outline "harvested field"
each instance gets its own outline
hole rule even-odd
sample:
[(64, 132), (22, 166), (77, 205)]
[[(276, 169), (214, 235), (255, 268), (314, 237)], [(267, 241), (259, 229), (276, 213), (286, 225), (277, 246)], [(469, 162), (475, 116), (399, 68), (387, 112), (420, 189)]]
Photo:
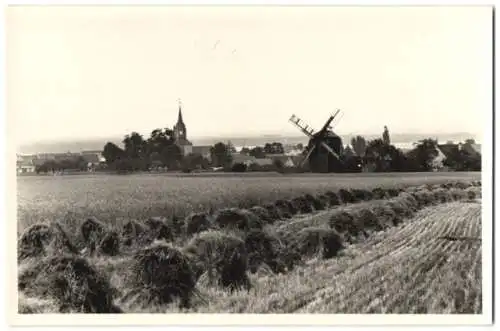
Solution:
[[(88, 223), (62, 223), (60, 233), (69, 233), (68, 238), (79, 250), (62, 250), (50, 240), (41, 240), (35, 253), (45, 256), (44, 262), (61, 256), (62, 261), (81, 261), (99, 283), (108, 304), (102, 309), (90, 303), (83, 309), (79, 306), (64, 307), (54, 294), (55, 301), (45, 297), (37, 297), (37, 293), (59, 293), (49, 282), (30, 283), (40, 264), (29, 257), (20, 261), (19, 274), (26, 289), (35, 286), (36, 291), (21, 293), (19, 304), (22, 311), (39, 313), (64, 311), (85, 312), (99, 310), (158, 313), (173, 312), (258, 313), (481, 313), (481, 188), (470, 181), (444, 180), (437, 175), (428, 185), (409, 185), (392, 179), (393, 188), (406, 187), (401, 191), (395, 190), (379, 197), (365, 193), (370, 187), (355, 184), (353, 178), (351, 187), (333, 184), (318, 191), (294, 190), (277, 193), (275, 201), (271, 196), (260, 204), (254, 203), (247, 207), (243, 199), (234, 204), (248, 209), (229, 209), (237, 213), (223, 219), (220, 212), (233, 205), (228, 204), (201, 211), (206, 213), (196, 219), (191, 213), (185, 218), (155, 218), (149, 213), (136, 220), (128, 217), (127, 222), (111, 223), (94, 214), (105, 226), (95, 239), (97, 249), (90, 251), (85, 235)], [(340, 196), (340, 188), (359, 190), (355, 194), (365, 197), (352, 203), (339, 202), (334, 196)], [(302, 203), (309, 207), (291, 213), (287, 202), (275, 204), (278, 199), (286, 201), (310, 194)], [(383, 184), (378, 180), (372, 188), (383, 188)], [(102, 245), (108, 236), (113, 245)], [(111, 254), (102, 248), (116, 247)], [(78, 278), (78, 282), (94, 282)], [(181, 271), (190, 277), (177, 275)], [(74, 274), (62, 274), (73, 279)], [(77, 231), (66, 231), (76, 226)], [(156, 275), (153, 270), (164, 270)], [(277, 205), (284, 208), (268, 208)]]

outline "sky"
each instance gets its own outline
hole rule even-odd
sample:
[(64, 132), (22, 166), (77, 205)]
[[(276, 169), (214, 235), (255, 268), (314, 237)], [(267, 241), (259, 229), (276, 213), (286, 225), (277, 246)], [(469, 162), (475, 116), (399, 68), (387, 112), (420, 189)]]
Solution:
[(484, 118), (492, 108), (492, 36), (491, 7), (214, 7), (104, 6), (94, 7), (16, 6), (6, 9), (7, 73), (7, 115), (17, 144), (66, 139), (79, 139), (118, 136), (134, 131), (147, 135), (155, 128), (173, 127), (177, 119), (178, 99), (182, 100), (183, 115), (189, 137), (272, 134), (301, 135), (288, 120), (293, 113), (318, 130), (335, 109), (341, 109), (342, 117), (335, 121), (334, 129), (340, 134), (382, 132), (385, 124), (393, 133), (468, 132), (480, 135), (484, 127)]

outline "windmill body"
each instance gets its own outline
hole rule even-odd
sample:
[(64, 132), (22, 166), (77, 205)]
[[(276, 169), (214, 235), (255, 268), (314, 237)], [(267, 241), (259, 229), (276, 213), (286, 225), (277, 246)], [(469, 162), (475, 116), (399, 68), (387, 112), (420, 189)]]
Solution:
[(340, 111), (338, 110), (332, 117), (331, 115), (320, 131), (316, 132), (307, 124), (295, 115), (292, 115), (289, 121), (291, 122), (297, 127), (310, 139), (306, 151), (307, 153), (301, 165), (303, 168), (307, 163), (311, 172), (319, 172), (323, 173), (328, 172), (341, 172), (343, 169), (343, 163), (340, 156), (343, 151), (343, 146), (341, 138), (331, 130), (330, 124)]

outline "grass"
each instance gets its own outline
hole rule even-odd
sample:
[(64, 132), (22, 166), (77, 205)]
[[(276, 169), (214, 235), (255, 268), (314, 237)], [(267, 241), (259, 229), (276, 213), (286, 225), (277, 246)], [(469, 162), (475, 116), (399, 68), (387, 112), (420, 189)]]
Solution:
[[(461, 180), (469, 182), (476, 180), (477, 174), (435, 174), (403, 176), (388, 175), (366, 175), (362, 180), (353, 176), (312, 176), (290, 177), (299, 180), (294, 188), (290, 181), (281, 179), (283, 185), (277, 185), (274, 178), (240, 177), (239, 181), (254, 180), (261, 186), (235, 186), (222, 193), (233, 197), (224, 204), (208, 204), (213, 209), (207, 220), (208, 231), (189, 232), (183, 219), (175, 223), (169, 218), (153, 218), (141, 208), (134, 209), (133, 201), (129, 201), (128, 209), (136, 211), (141, 229), (130, 233), (153, 234), (152, 238), (119, 247), (115, 257), (103, 254), (101, 241), (97, 241), (97, 251), (89, 255), (85, 249), (69, 259), (61, 255), (61, 250), (40, 251), (48, 257), (37, 259), (26, 258), (19, 266), (19, 277), (31, 291), (20, 295), (19, 304), (23, 311), (56, 312), (61, 311), (61, 298), (68, 295), (75, 298), (76, 305), (65, 307), (67, 312), (76, 311), (172, 312), (251, 313), (378, 313), (382, 312), (453, 313), (481, 313), (481, 221), (480, 204), (474, 203), (480, 196), (480, 186), (440, 185)], [(223, 208), (258, 203), (247, 197), (259, 196), (261, 205), (275, 203), (277, 199), (289, 199), (307, 195), (312, 212), (276, 217), (265, 221), (249, 211), (233, 209), (243, 214), (241, 219), (232, 216), (226, 221), (216, 220)], [(317, 205), (322, 193), (338, 194), (340, 189), (405, 188), (406, 192), (397, 192), (380, 200), (369, 199), (346, 204), (324, 196), (321, 206)], [(95, 283), (110, 290), (102, 294), (111, 305), (100, 307), (82, 295), (84, 289)], [(108, 222), (99, 213), (84, 216), (97, 216), (105, 226), (104, 237), (114, 231), (113, 238), (127, 239), (122, 231), (124, 222)], [(77, 226), (84, 223), (76, 217), (62, 224), (79, 249), (86, 246), (84, 239), (75, 239), (74, 233), (82, 235)], [(346, 230), (339, 215), (343, 213), (363, 231), (358, 235)], [(36, 270), (53, 270), (63, 272), (54, 279), (36, 276)], [(195, 283), (183, 284), (178, 274), (180, 270), (193, 275)], [(229, 178), (201, 178), (221, 186), (227, 185)], [(86, 267), (90, 278), (81, 278), (70, 270)], [(162, 228), (174, 231), (176, 238), (160, 236)], [(186, 186), (186, 191), (177, 188), (178, 195), (196, 192), (194, 188)], [(118, 209), (111, 203), (107, 208), (118, 214), (127, 211)], [(212, 194), (197, 187), (198, 198)], [(46, 296), (37, 297), (36, 293), (49, 293), (55, 301)], [(96, 210), (90, 205), (82, 210), (90, 213)], [(59, 203), (72, 205), (73, 201), (64, 201), (61, 195)], [(201, 209), (187, 208), (181, 211), (191, 213)], [(152, 242), (163, 237), (169, 244)], [(177, 204), (175, 213), (179, 215), (182, 205)], [(135, 178), (115, 176), (122, 181)], [(56, 232), (66, 235), (60, 226)], [(158, 187), (152, 185), (148, 195)], [(283, 190), (272, 191), (276, 185)], [(128, 185), (130, 192), (137, 186)], [(250, 221), (260, 226), (248, 226)], [(42, 261), (52, 261), (45, 267)], [(21, 227), (30, 223), (25, 219)]]

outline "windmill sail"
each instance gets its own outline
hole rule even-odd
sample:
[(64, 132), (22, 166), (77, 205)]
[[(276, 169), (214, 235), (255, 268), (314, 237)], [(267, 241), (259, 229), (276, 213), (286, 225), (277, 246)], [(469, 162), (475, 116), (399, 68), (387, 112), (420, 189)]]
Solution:
[(313, 129), (302, 120), (295, 115), (292, 115), (289, 120), (291, 122), (296, 126), (305, 134), (310, 137), (313, 135), (314, 131), (314, 129)]

